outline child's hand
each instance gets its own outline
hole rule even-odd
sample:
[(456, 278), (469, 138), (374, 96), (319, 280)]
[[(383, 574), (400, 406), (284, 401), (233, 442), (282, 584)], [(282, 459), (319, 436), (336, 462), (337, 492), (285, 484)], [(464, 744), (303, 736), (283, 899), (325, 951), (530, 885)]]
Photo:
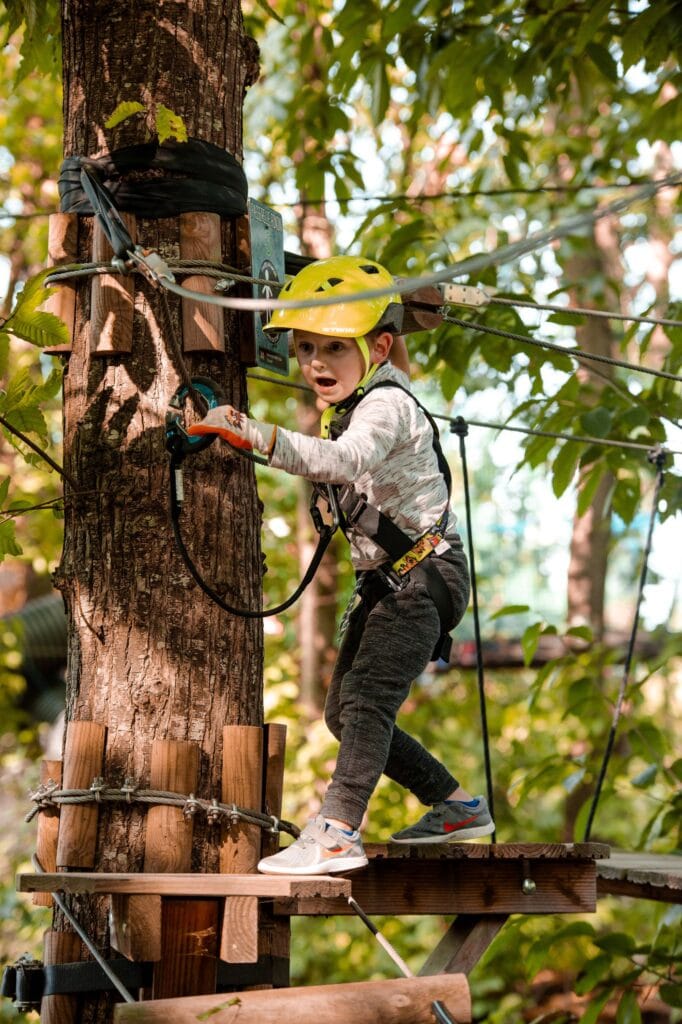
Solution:
[(273, 449), (276, 437), (276, 426), (253, 420), (230, 405), (222, 405), (210, 410), (202, 421), (187, 428), (188, 435), (197, 435), (216, 434), (235, 447), (250, 450), (254, 449), (269, 454)]

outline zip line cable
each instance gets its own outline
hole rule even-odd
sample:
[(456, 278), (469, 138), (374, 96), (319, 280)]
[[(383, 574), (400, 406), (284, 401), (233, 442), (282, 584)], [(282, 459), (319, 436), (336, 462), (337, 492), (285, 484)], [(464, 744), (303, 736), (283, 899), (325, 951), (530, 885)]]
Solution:
[(448, 315), (443, 316), (443, 321), (468, 329), (487, 334), (532, 345), (574, 358), (580, 361), (594, 361), (648, 375), (678, 382), (682, 382), (682, 376), (652, 367), (646, 367), (613, 357), (596, 353), (590, 353), (583, 349), (567, 348), (558, 344), (486, 325), (476, 321), (469, 321)]
[(582, 307), (570, 307), (553, 304), (539, 303), (527, 300), (515, 299), (494, 295), (489, 298), (490, 304), (528, 308), (543, 311), (559, 312), (597, 318), (672, 327), (682, 327), (682, 320), (645, 316), (598, 310)]
[[(599, 438), (589, 435), (570, 434), (518, 426), (510, 424), (472, 419), (467, 417), (466, 422), (471, 426), (495, 430), (503, 432), (508, 431), (533, 436), (544, 437), (606, 447), (629, 449), (648, 453), (657, 448), (657, 442), (647, 444), (638, 442)], [(263, 374), (247, 372), (247, 378), (278, 386), (312, 393), (312, 389), (306, 385), (291, 381), (286, 381)], [(454, 417), (445, 413), (439, 413), (428, 410), (430, 415), (435, 419), (452, 424)], [(665, 446), (664, 451), (671, 455), (682, 455), (682, 450), (669, 449)]]
[[(549, 228), (532, 234), (522, 240), (499, 248), (490, 253), (479, 254), (447, 266), (438, 272), (401, 280), (398, 286), (365, 290), (343, 298), (348, 303), (389, 296), (398, 291), (402, 294), (407, 294), (420, 288), (439, 284), (464, 275), (471, 275), (491, 266), (511, 261), (594, 224), (601, 219), (623, 212), (638, 201), (649, 199), (662, 189), (682, 185), (682, 173), (677, 173), (647, 184), (630, 196), (615, 200), (604, 206), (569, 218)], [(327, 296), (316, 299), (296, 300), (217, 296), (195, 292), (177, 285), (165, 262), (155, 253), (146, 255), (138, 245), (130, 255), (131, 260), (156, 283), (180, 296), (236, 310), (271, 311), (278, 309), (307, 309), (339, 304), (339, 296)]]

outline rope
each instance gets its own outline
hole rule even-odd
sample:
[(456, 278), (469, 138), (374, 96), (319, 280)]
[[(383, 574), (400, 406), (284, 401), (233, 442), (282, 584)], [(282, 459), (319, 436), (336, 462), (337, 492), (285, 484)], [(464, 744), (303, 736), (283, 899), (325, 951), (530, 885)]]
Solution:
[[(111, 969), (109, 964), (105, 959), (57, 892), (52, 892), (51, 896), (100, 967), (122, 997), (125, 1002), (132, 1003), (137, 1001), (131, 994), (118, 977)], [(45, 873), (39, 858), (34, 854), (31, 859), (34, 867), (38, 873)]]
[[(648, 444), (600, 438), (589, 435), (568, 434), (512, 425), (505, 423), (498, 423), (473, 419), (468, 418), (467, 422), (469, 426), (504, 431), (510, 431), (532, 436), (537, 436), (606, 447), (620, 448), (636, 450), (648, 453), (652, 450), (652, 443)], [(261, 374), (249, 372), (246, 378), (257, 380), (282, 387), (312, 392), (311, 388), (305, 385), (287, 381)], [(434, 419), (441, 420), (450, 424), (453, 416), (445, 413), (437, 413), (427, 410)], [(682, 455), (682, 450), (665, 449), (668, 455)]]
[(447, 314), (443, 320), (461, 327), (550, 350), (576, 359), (580, 361), (587, 360), (594, 361), (677, 382), (682, 382), (682, 376), (650, 367), (645, 367), (609, 356), (595, 353), (590, 353), (580, 349), (572, 349), (547, 341), (489, 326), (476, 321), (467, 321)]
[[(461, 416), (451, 420), (451, 431), (458, 436), (463, 479), (464, 497), (471, 584), (476, 658), (476, 663), (480, 711), (488, 805), (491, 817), (494, 822), (494, 803), (489, 734), (487, 718), (479, 608), (471, 507), (469, 479), (467, 461), (465, 439), (468, 433), (468, 424)], [(495, 842), (495, 832), (490, 841)]]
[[(480, 254), (450, 265), (437, 272), (413, 278), (402, 279), (396, 289), (406, 295), (420, 288), (445, 282), (464, 275), (471, 275), (491, 266), (511, 261), (594, 224), (601, 219), (621, 213), (640, 200), (649, 199), (663, 188), (676, 187), (682, 184), (682, 172), (646, 184), (631, 196), (616, 200), (600, 208), (576, 215), (545, 230), (533, 233), (523, 240), (499, 248), (491, 253)], [(257, 311), (271, 311), (277, 309), (299, 309), (338, 305), (338, 296), (331, 296), (305, 300), (291, 300), (256, 298), (225, 298), (200, 294), (200, 299), (226, 308)], [(395, 293), (396, 286), (358, 292), (351, 296), (344, 297), (344, 301), (351, 302), (389, 296)], [(193, 293), (180, 287), (161, 273), (156, 278), (162, 286), (184, 297), (197, 298)], [(137, 262), (144, 263), (141, 251), (135, 256)]]
[(657, 512), (657, 508), (664, 477), (665, 453), (659, 452), (652, 455), (651, 460), (657, 467), (656, 479), (646, 542), (640, 575), (635, 608), (621, 682), (604, 753), (583, 837), (584, 842), (589, 841), (596, 812), (611, 755), (613, 750), (618, 724), (621, 716), (623, 704), (629, 683), (629, 678), (638, 628), (642, 599), (648, 571), (648, 563), (652, 546), (653, 533)]
[[(277, 282), (252, 276), (231, 265), (209, 260), (179, 260), (169, 259), (164, 262), (173, 273), (182, 276), (203, 276), (221, 279), (225, 278), (236, 282), (259, 285), (267, 285), (272, 288), (277, 288)], [(56, 282), (92, 275), (119, 273), (125, 275), (131, 273), (128, 268), (112, 262), (98, 261), (78, 264), (66, 264), (56, 267), (46, 275), (46, 282), (48, 286)]]
[(617, 312), (604, 311), (582, 307), (571, 307), (496, 296), (490, 296), (489, 302), (493, 304), (516, 307), (521, 307), (539, 310), (573, 314), (605, 319), (672, 327), (682, 327), (682, 321), (673, 319), (640, 315), (628, 315)]
[(63, 805), (72, 805), (96, 803), (117, 803), (173, 806), (182, 808), (184, 815), (190, 818), (200, 811), (205, 813), (209, 824), (217, 824), (226, 819), (232, 826), (241, 821), (265, 829), (275, 834), (284, 831), (296, 839), (301, 831), (292, 823), (258, 811), (243, 808), (233, 803), (225, 804), (214, 799), (208, 800), (198, 798), (193, 794), (187, 796), (173, 792), (149, 789), (139, 789), (132, 779), (127, 779), (121, 788), (108, 787), (101, 777), (95, 777), (89, 789), (62, 789), (55, 783), (42, 784), (29, 796), (35, 805), (25, 817), (25, 821), (30, 821), (42, 809)]

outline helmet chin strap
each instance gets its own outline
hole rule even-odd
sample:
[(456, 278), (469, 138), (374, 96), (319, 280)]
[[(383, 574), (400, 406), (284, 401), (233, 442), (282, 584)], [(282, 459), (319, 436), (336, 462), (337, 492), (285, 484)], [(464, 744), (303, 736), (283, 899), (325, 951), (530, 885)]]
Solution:
[[(364, 336), (360, 336), (355, 339), (363, 359), (364, 367), (364, 374), (356, 386), (352, 394), (362, 394), (367, 385), (379, 368), (380, 364), (371, 362), (371, 358), (366, 338)], [(330, 429), (331, 421), (338, 405), (349, 399), (344, 399), (341, 403), (337, 403), (329, 406), (322, 412), (320, 422), (320, 436), (323, 438), (328, 438)]]

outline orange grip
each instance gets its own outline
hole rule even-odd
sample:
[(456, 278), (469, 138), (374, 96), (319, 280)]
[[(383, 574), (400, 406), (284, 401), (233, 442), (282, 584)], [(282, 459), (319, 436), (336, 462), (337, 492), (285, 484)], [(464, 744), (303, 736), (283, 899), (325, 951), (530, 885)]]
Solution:
[(217, 435), (236, 448), (248, 450), (252, 450), (252, 444), (245, 438), (231, 431), (228, 427), (216, 426), (201, 423), (197, 423), (187, 428), (187, 435)]

